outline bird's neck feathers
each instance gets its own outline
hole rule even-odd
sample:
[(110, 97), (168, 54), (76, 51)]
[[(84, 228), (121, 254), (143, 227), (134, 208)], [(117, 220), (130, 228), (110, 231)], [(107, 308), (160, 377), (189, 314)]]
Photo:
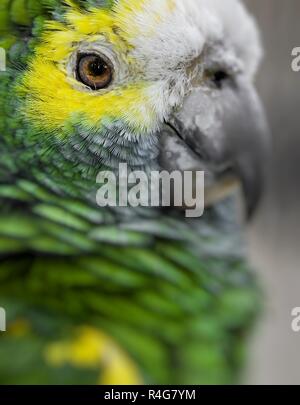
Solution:
[[(57, 137), (50, 133), (38, 131), (24, 121), (20, 121), (20, 133), (18, 139), (17, 157), (19, 169), (22, 176), (30, 178), (49, 187), (60, 194), (69, 195), (95, 201), (94, 195), (97, 188), (96, 178), (101, 171), (109, 171), (115, 174), (117, 179), (119, 174), (119, 165), (125, 162), (128, 166), (128, 170), (141, 170), (147, 173), (158, 168), (159, 139), (156, 133), (138, 134), (133, 132), (130, 128), (120, 121), (107, 121), (97, 128), (89, 128), (83, 123), (77, 121), (69, 126), (67, 136)], [(30, 160), (31, 164), (27, 165)]]

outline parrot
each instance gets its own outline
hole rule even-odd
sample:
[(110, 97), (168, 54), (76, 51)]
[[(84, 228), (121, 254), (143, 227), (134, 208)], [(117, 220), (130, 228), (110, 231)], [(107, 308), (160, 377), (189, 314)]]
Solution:
[[(260, 34), (255, 20), (240, 0), (2, 0), (0, 6), (0, 46), (6, 53), (6, 68), (0, 75), (0, 305), (6, 311), (7, 327), (0, 335), (0, 384), (103, 385), (175, 384), (235, 384), (241, 381), (247, 358), (248, 340), (262, 305), (262, 294), (257, 275), (248, 260), (245, 239), (246, 222), (255, 216), (264, 188), (268, 128), (264, 110), (255, 86), (255, 79), (263, 54)], [(96, 202), (98, 172), (105, 170), (117, 172), (120, 163), (127, 164), (130, 170), (203, 171), (205, 175), (205, 211), (200, 218), (187, 218), (182, 207), (99, 207)]]

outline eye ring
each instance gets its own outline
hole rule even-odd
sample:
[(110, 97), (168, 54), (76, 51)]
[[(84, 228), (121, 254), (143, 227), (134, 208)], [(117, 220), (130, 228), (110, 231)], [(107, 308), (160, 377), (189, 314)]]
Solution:
[(114, 69), (112, 63), (105, 57), (96, 53), (82, 53), (77, 56), (76, 71), (76, 79), (83, 84), (91, 89), (95, 91), (106, 88), (110, 85), (113, 80), (114, 76)]

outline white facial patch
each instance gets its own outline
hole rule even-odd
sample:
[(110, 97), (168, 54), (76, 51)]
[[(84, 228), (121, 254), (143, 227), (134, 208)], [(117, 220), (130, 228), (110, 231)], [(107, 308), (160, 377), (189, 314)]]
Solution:
[[(167, 75), (175, 71), (186, 68), (186, 65), (201, 54), (206, 40), (206, 36), (203, 30), (202, 20), (205, 12), (199, 4), (197, 0), (153, 0), (146, 1), (141, 11), (134, 16), (134, 27), (135, 37), (130, 41), (133, 46), (131, 56), (147, 69), (145, 73), (147, 79), (152, 80), (156, 80), (165, 79)], [(214, 19), (212, 15), (206, 18)]]
[[(261, 50), (258, 32), (255, 23), (239, 0), (141, 0), (141, 5), (135, 12), (132, 8), (128, 16), (126, 31), (130, 44), (134, 47), (130, 55), (148, 69), (145, 73), (147, 79), (162, 79), (171, 71), (178, 70), (196, 58), (200, 56), (205, 46), (210, 46), (219, 41), (223, 41), (236, 52), (237, 56), (243, 59), (246, 71), (253, 75), (261, 54)], [(135, 1), (125, 0), (120, 0), (119, 2), (131, 4), (133, 8)]]
[(240, 0), (195, 0), (197, 3), (200, 2), (206, 3), (211, 10), (218, 18), (222, 25), (223, 37), (226, 43), (230, 46), (237, 57), (243, 65), (243, 72), (249, 77), (253, 77), (256, 73), (263, 54), (260, 35), (255, 20), (248, 12), (243, 4)]
[(128, 0), (119, 0), (130, 10), (126, 27), (126, 36), (132, 48), (129, 54), (137, 68), (141, 79), (149, 83), (148, 96), (153, 99), (153, 108), (161, 120), (167, 115), (169, 110), (181, 104), (184, 97), (191, 87), (191, 77), (189, 68), (197, 61), (200, 78), (204, 65), (208, 66), (210, 61), (204, 60), (206, 51), (218, 46), (218, 52), (215, 56), (220, 66), (228, 67), (231, 60), (239, 66), (244, 74), (250, 77), (254, 75), (261, 57), (261, 50), (258, 32), (255, 23), (239, 0), (142, 0), (136, 10), (132, 9), (134, 1)]

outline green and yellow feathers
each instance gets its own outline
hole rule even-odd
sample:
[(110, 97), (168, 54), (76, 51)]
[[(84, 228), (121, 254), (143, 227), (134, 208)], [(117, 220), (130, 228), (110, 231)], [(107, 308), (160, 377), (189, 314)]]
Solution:
[[(160, 141), (156, 136), (170, 112), (180, 107), (190, 85), (196, 83), (202, 85), (206, 75), (197, 80), (199, 55), (203, 50), (202, 31), (197, 31), (191, 18), (196, 18), (194, 0), (189, 0), (186, 7), (176, 0), (63, 1), (55, 0), (2, 0), (0, 7), (0, 45), (7, 51), (7, 71), (0, 74), (0, 306), (7, 310), (8, 331), (0, 336), (0, 383), (90, 384), (165, 383), (179, 384), (232, 383), (237, 381), (244, 358), (244, 343), (259, 307), (259, 294), (255, 279), (244, 258), (239, 224), (235, 218), (235, 203), (230, 199), (207, 209), (204, 217), (191, 223), (184, 218), (181, 211), (142, 208), (100, 208), (95, 204), (96, 176), (101, 168), (114, 168), (121, 160), (139, 168), (147, 168), (156, 159)], [(78, 80), (78, 60), (88, 54), (102, 58), (114, 72), (110, 86), (96, 91)], [(178, 34), (179, 22), (190, 21), (191, 25)], [(169, 25), (173, 17), (175, 27)]]
[[(115, 47), (121, 55), (127, 55), (132, 46), (130, 42), (130, 37), (135, 31), (133, 24), (128, 33), (124, 28), (124, 15), (128, 15), (129, 11), (120, 3), (111, 11), (106, 9), (90, 8), (87, 13), (73, 7), (65, 13), (65, 22), (46, 22), (47, 29), (42, 38), (42, 44), (38, 46), (27, 73), (23, 78), (19, 90), (24, 92), (28, 100), (24, 106), (23, 113), (28, 119), (33, 121), (38, 127), (57, 134), (57, 136), (64, 136), (70, 118), (75, 115), (81, 116), (88, 126), (101, 126), (102, 119), (121, 119), (138, 131), (152, 129), (155, 118), (150, 98), (147, 94), (148, 86), (143, 80), (133, 80), (129, 83), (123, 81), (111, 91), (104, 93), (100, 99), (90, 92), (84, 90), (78, 98), (78, 84), (72, 74), (68, 74), (68, 60), (81, 42), (88, 44), (103, 41), (107, 41)], [(133, 65), (135, 61), (127, 60), (127, 64), (135, 71), (139, 68)], [(121, 34), (126, 31), (126, 36)], [(143, 2), (135, 2), (139, 5)]]

